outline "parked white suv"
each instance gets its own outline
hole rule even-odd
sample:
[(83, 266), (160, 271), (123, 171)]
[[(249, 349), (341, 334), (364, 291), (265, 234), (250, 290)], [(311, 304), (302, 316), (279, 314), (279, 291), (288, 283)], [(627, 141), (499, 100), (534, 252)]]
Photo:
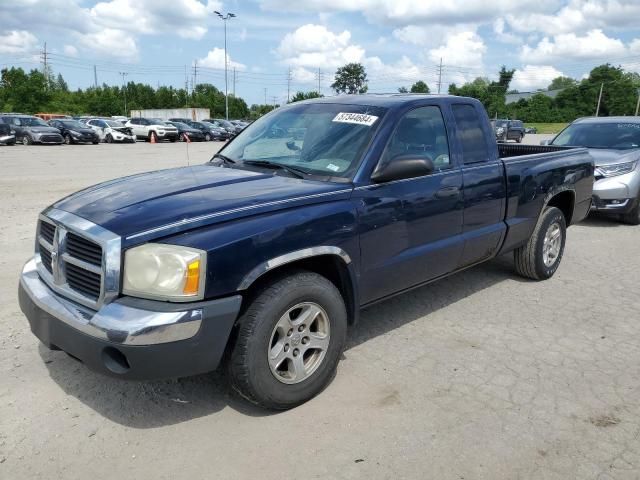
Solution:
[(176, 127), (161, 119), (153, 118), (133, 118), (126, 123), (126, 126), (131, 128), (133, 133), (138, 139), (142, 139), (150, 141), (153, 135), (155, 135), (158, 141), (165, 140), (169, 140), (173, 142), (177, 141), (179, 137), (178, 131)]
[(133, 133), (131, 128), (124, 125), (120, 122), (108, 119), (90, 119), (86, 121), (86, 125), (93, 130), (94, 130), (101, 140), (107, 143), (120, 142), (128, 142), (133, 143), (136, 141), (136, 137)]

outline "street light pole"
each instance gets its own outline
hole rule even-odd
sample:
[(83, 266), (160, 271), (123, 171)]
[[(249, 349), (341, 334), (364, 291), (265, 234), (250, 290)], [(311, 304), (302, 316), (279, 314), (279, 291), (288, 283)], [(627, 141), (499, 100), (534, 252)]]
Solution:
[(224, 26), (224, 50), (225, 82), (225, 117), (228, 121), (229, 116), (228, 111), (228, 78), (227, 43), (227, 32), (226, 23), (228, 19), (236, 17), (236, 15), (232, 13), (228, 13), (225, 15), (217, 11), (213, 12), (218, 15), (219, 18), (223, 20)]

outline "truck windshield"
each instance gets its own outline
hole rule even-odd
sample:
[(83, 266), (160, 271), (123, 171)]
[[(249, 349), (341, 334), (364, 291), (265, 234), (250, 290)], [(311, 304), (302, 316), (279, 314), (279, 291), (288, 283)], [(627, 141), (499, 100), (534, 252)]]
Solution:
[(640, 147), (640, 123), (620, 121), (621, 122), (583, 123), (576, 123), (569, 126), (554, 139), (551, 144), (561, 146), (579, 146), (597, 149), (615, 149), (626, 150)]
[(280, 108), (250, 124), (222, 153), (236, 162), (261, 160), (292, 167), (315, 175), (337, 177), (349, 177), (355, 172), (363, 152), (381, 121), (386, 109), (381, 107), (358, 105), (313, 103)]

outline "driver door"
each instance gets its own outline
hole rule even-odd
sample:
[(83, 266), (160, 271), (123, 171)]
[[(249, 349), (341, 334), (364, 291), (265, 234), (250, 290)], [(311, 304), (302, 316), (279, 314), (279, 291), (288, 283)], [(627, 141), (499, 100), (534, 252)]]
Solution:
[(448, 137), (440, 108), (436, 106), (424, 106), (407, 112), (399, 121), (387, 144), (379, 163), (393, 162), (396, 157), (409, 154), (433, 159), (436, 171), (425, 176), (369, 185), (357, 188), (353, 196), (359, 199), (359, 211), (361, 258), (361, 300), (365, 304), (436, 278), (454, 270), (458, 264), (464, 245), (462, 237), (463, 216), (462, 171), (450, 158)]

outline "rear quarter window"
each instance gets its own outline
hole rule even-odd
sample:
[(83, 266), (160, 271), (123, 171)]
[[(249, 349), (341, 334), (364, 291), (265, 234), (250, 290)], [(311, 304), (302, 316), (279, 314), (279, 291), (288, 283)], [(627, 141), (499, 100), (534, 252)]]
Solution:
[(473, 106), (469, 104), (453, 104), (452, 109), (457, 128), (457, 135), (462, 148), (463, 158), (465, 164), (470, 164), (482, 162), (487, 162), (489, 158), (489, 152), (484, 131), (482, 128), (482, 120)]

